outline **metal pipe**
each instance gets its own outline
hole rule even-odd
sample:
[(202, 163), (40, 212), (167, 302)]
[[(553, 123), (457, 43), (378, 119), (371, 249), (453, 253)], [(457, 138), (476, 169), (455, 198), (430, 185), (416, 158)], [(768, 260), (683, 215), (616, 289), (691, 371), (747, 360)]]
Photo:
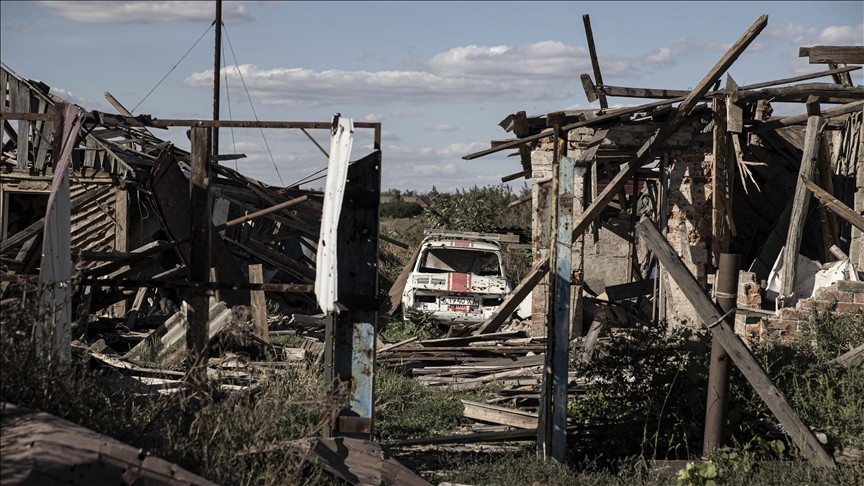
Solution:
[[(725, 427), (728, 405), (729, 381), (729, 355), (717, 339), (712, 337), (712, 342), (708, 383), (703, 449), (703, 457), (710, 457), (713, 451), (722, 444), (725, 434)], [(738, 280), (741, 256), (737, 254), (720, 253), (716, 278), (716, 289), (717, 303), (724, 312), (728, 312), (736, 307)]]

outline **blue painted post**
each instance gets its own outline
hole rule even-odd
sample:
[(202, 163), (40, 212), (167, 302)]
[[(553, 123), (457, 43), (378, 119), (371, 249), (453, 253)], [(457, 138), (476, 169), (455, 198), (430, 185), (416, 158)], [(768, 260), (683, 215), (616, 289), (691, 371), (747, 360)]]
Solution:
[(560, 157), (558, 167), (558, 208), (555, 270), (554, 274), (555, 314), (551, 336), (553, 337), (552, 354), (552, 431), (551, 458), (557, 462), (563, 462), (566, 450), (566, 432), (567, 386), (569, 358), (570, 302), (571, 278), (571, 249), (572, 245), (574, 196), (573, 192), (575, 159), (568, 157)]

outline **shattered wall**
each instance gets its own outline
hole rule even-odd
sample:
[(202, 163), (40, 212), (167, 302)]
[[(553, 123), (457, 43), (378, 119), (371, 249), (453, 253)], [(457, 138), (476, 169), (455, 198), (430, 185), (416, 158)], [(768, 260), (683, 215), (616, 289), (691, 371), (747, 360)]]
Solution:
[[(709, 244), (712, 234), (711, 199), (712, 195), (711, 164), (712, 159), (705, 153), (676, 151), (669, 155), (670, 168), (669, 172), (668, 213), (666, 239), (702, 288), (707, 288), (707, 278), (710, 271), (710, 251)], [(684, 296), (675, 282), (667, 278), (663, 278), (665, 313), (662, 314), (668, 322), (676, 324), (685, 322), (691, 326), (701, 326), (700, 322), (694, 320), (693, 316), (697, 315), (692, 305)]]

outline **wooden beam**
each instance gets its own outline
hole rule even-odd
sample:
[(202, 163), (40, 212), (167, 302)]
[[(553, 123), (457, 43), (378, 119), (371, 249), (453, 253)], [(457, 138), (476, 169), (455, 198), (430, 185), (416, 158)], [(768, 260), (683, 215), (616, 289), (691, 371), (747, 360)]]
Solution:
[(767, 15), (761, 15), (704, 77), (681, 103), (670, 121), (669, 121), (645, 141), (638, 151), (636, 156), (621, 170), (583, 213), (579, 221), (574, 224), (573, 239), (577, 239), (602, 212), (616, 194), (620, 192), (624, 185), (630, 178), (633, 171), (653, 160), (655, 156), (653, 149), (660, 145), (680, 127), (686, 117), (712, 86), (743, 52), (767, 24)]
[(809, 57), (809, 64), (841, 63), (848, 64), (864, 64), (864, 46), (815, 46), (811, 47), (799, 47), (799, 57)]
[[(211, 252), (211, 206), (209, 190), (209, 178), (208, 162), (211, 139), (211, 129), (207, 127), (191, 127), (191, 171), (189, 183), (191, 218), (191, 231), (192, 241), (189, 262), (190, 279), (194, 282), (210, 282)], [(208, 293), (199, 290), (190, 296), (187, 316), (186, 343), (188, 358), (187, 364), (191, 383), (196, 386), (204, 386), (207, 378), (206, 374), (208, 354), (208, 328), (209, 316)]]
[(815, 197), (827, 208), (843, 219), (863, 232), (864, 232), (864, 216), (862, 216), (829, 193), (811, 181), (809, 178), (801, 177), (800, 180), (807, 189), (812, 192)]
[(546, 258), (533, 268), (531, 272), (524, 278), (513, 292), (511, 292), (498, 308), (481, 326), (474, 334), (487, 334), (497, 332), (501, 326), (512, 314), (524, 299), (546, 274), (548, 272), (549, 260), (550, 259)]
[[(754, 126), (752, 131), (757, 133), (774, 130), (788, 126), (806, 123), (809, 115), (804, 114), (789, 116), (765, 122)], [(851, 113), (860, 112), (864, 106), (864, 101), (856, 101), (822, 111), (823, 118), (827, 119), (842, 116)]]
[[(252, 290), (250, 293), (250, 305), (252, 310), (253, 334), (266, 343), (270, 343), (269, 336), (269, 331), (267, 317), (266, 299), (264, 291), (258, 290)], [(250, 284), (259, 284), (263, 283), (263, 269), (261, 264), (253, 264), (248, 267)]]
[(610, 302), (614, 302), (647, 295), (653, 293), (655, 282), (653, 278), (629, 283), (607, 286), (605, 289), (606, 297)]
[[(594, 75), (598, 85), (602, 86), (603, 84), (601, 73), (594, 43), (593, 34), (590, 23), (590, 18), (588, 14), (582, 16), (590, 57)], [(600, 103), (600, 107), (605, 110), (608, 106), (605, 94), (600, 93), (598, 96)]]
[(462, 399), (463, 409), (463, 415), (471, 419), (525, 429), (536, 429), (538, 425), (538, 415), (534, 413), (513, 409)]
[(734, 333), (734, 316), (726, 316), (704, 291), (665, 239), (650, 220), (644, 218), (637, 227), (637, 231), (657, 257), (663, 267), (677, 284), (684, 295), (693, 306), (703, 323), (722, 345), (742, 373), (784, 428), (790, 439), (796, 443), (804, 455), (817, 466), (830, 469), (834, 467), (833, 461), (810, 430), (797, 416), (780, 390), (776, 388), (744, 342)]
[[(801, 239), (808, 211), (810, 198), (802, 179), (812, 179), (815, 170), (821, 134), (825, 124), (824, 120), (821, 116), (815, 115), (809, 117), (805, 138), (805, 144), (799, 172), (799, 178), (793, 198), (792, 209), (786, 241), (783, 253), (783, 276), (777, 304), (784, 307), (790, 303), (793, 294), (797, 270), (798, 255), (801, 244)], [(819, 109), (810, 107), (810, 111)]]
[[(594, 86), (589, 74), (582, 74), (582, 83), (589, 101), (597, 100), (598, 92), (602, 92), (607, 96), (639, 98), (646, 98), (669, 99), (671, 103), (677, 98), (683, 99), (690, 92), (682, 90), (623, 87), (606, 85)], [(741, 87), (742, 90), (751, 90), (823, 77), (841, 74), (846, 74), (851, 71), (861, 69), (861, 65), (834, 69), (803, 75), (764, 82)], [(723, 92), (713, 91), (705, 94), (705, 98), (715, 97)]]
[(864, 86), (848, 87), (831, 83), (807, 83), (789, 86), (766, 88), (758, 90), (740, 90), (733, 99), (736, 103), (745, 103), (763, 99), (768, 99), (779, 102), (786, 101), (805, 101), (810, 95), (816, 95), (825, 100), (842, 100), (846, 103), (856, 100), (864, 99)]

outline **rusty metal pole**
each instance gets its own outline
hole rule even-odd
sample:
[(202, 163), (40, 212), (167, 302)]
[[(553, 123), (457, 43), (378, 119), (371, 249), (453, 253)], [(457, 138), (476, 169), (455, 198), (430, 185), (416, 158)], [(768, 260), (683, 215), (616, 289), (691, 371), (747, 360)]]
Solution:
[[(729, 357), (726, 351), (717, 339), (712, 337), (712, 341), (707, 396), (703, 448), (703, 457), (709, 457), (715, 449), (721, 445), (724, 439), (726, 418), (728, 406), (727, 402), (729, 386)], [(738, 278), (741, 256), (737, 254), (720, 253), (716, 278), (716, 289), (717, 303), (724, 312), (728, 312), (736, 307), (737, 296)]]

